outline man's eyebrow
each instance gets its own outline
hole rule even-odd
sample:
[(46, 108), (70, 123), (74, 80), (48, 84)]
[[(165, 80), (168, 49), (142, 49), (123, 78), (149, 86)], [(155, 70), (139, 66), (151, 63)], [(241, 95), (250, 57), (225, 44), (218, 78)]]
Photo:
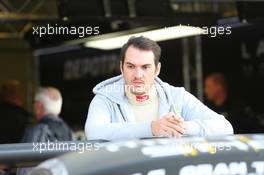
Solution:
[(134, 65), (134, 64), (129, 62), (125, 62), (125, 64)]
[(151, 66), (151, 64), (143, 64), (145, 65), (141, 65), (144, 66)]
[[(125, 64), (134, 65), (133, 63), (129, 62), (125, 62)], [(151, 64), (143, 64), (145, 65), (141, 65), (144, 66), (151, 66)]]

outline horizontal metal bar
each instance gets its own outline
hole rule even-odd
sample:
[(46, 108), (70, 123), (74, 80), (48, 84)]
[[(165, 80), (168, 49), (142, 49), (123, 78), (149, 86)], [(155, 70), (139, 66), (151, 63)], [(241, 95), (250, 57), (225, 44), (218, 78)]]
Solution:
[[(96, 143), (103, 143), (107, 141), (105, 140), (93, 140), (89, 141), (78, 141), (56, 142), (40, 142), (30, 143), (8, 144), (0, 144), (0, 164), (8, 165), (14, 167), (19, 167), (34, 166), (47, 159), (52, 158), (65, 153), (75, 151), (80, 151), (81, 147), (88, 145), (92, 145)], [(56, 149), (56, 145), (57, 143), (57, 147)], [(49, 147), (47, 146), (50, 145)]]
[(21, 37), (23, 36), (18, 33), (13, 33), (9, 32), (11, 33), (5, 32), (0, 32), (0, 39), (13, 38), (23, 38)]
[(40, 21), (45, 20), (43, 21), (50, 20), (57, 20), (59, 19), (58, 16), (54, 15), (42, 15), (26, 14), (9, 13), (0, 13), (0, 20), (5, 21), (21, 21), (19, 20), (24, 21)]

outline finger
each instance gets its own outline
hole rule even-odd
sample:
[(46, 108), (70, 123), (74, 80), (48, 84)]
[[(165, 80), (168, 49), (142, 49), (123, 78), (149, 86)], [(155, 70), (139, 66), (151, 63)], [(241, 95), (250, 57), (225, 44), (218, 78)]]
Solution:
[(165, 125), (176, 131), (182, 133), (180, 134), (184, 134), (186, 131), (186, 127), (185, 129), (183, 124), (168, 122), (170, 121), (166, 121), (165, 123), (164, 121), (164, 125)]
[(183, 128), (184, 129), (186, 129), (186, 122), (184, 121), (180, 121), (173, 119), (168, 119), (167, 122), (169, 122), (175, 125), (177, 125)]
[(181, 128), (186, 129), (186, 126), (185, 121), (180, 121), (170, 118), (169, 121), (170, 122), (181, 127)]
[(171, 134), (167, 132), (163, 129), (160, 129), (160, 130), (159, 134), (160, 132), (159, 136), (166, 137), (171, 137)]
[(165, 118), (169, 119), (167, 118), (172, 118), (178, 121), (184, 121), (184, 119), (179, 115), (174, 114), (174, 113), (171, 112), (167, 114), (166, 113)]
[(180, 133), (176, 130), (170, 127), (165, 125), (161, 125), (162, 129), (164, 129), (168, 134), (169, 132), (170, 137), (180, 137), (181, 135), (181, 133)]
[(184, 120), (180, 115), (176, 115), (175, 113), (174, 118), (175, 120), (180, 121), (184, 121)]
[(161, 129), (161, 131), (163, 131), (166, 136), (169, 137), (173, 137), (174, 134), (172, 133), (174, 132), (173, 129), (170, 128), (164, 125), (160, 125)]
[(182, 127), (184, 130), (185, 128), (185, 123), (187, 122), (183, 121), (178, 121), (172, 118), (168, 119), (162, 123), (167, 124), (169, 124), (171, 127), (171, 123), (173, 125), (176, 125)]
[(176, 115), (172, 112), (167, 113), (165, 116), (164, 114), (164, 118), (168, 118), (173, 117)]

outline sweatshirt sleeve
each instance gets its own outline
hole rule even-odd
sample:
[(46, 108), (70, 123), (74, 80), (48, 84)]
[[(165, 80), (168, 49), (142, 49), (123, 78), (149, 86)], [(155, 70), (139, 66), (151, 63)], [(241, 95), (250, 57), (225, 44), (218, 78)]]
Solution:
[(187, 133), (187, 135), (210, 136), (221, 135), (228, 135), (233, 134), (233, 128), (229, 121), (227, 121), (223, 115), (218, 114), (209, 108), (201, 102), (198, 99), (188, 92), (184, 90), (183, 101), (182, 113), (183, 117), (187, 122), (188, 126)]
[(87, 139), (90, 140), (102, 139), (109, 140), (115, 140), (130, 139), (148, 137), (152, 137), (151, 126), (151, 122), (140, 122), (142, 123), (126, 122), (123, 121), (119, 122), (112, 122), (112, 118), (117, 118), (116, 113), (113, 112), (113, 109), (111, 109), (111, 104), (109, 104), (108, 99), (105, 97), (98, 95), (96, 95), (90, 104), (87, 119), (85, 125), (85, 134)]

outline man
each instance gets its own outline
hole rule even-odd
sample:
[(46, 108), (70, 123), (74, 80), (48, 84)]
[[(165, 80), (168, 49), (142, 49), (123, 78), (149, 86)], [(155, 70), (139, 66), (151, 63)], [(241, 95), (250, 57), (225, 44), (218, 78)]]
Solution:
[(229, 99), (228, 84), (226, 79), (224, 75), (220, 73), (211, 73), (213, 74), (209, 74), (205, 79), (204, 84), (204, 90), (206, 98), (207, 101), (208, 99), (208, 106), (218, 113), (220, 113), (226, 117), (228, 117), (228, 114), (224, 106), (225, 106), (225, 104)]
[[(62, 106), (62, 97), (58, 89), (51, 87), (44, 87), (39, 89), (35, 96), (34, 111), (36, 119), (38, 122), (38, 124), (34, 126), (27, 129), (25, 134), (22, 140), (22, 142), (28, 143), (33, 142), (46, 142), (51, 141), (49, 142), (62, 141), (69, 141), (74, 140), (72, 131), (70, 128), (59, 116)], [(18, 168), (17, 175), (24, 175), (31, 171), (33, 167), (27, 168)]]
[(58, 89), (57, 89), (53, 87), (46, 87), (44, 88), (40, 88), (38, 92), (36, 93), (34, 107), (34, 111), (36, 119), (38, 122), (38, 124), (34, 126), (27, 129), (22, 141), (23, 142), (37, 142), (58, 141), (69, 141), (73, 139), (73, 136), (72, 131), (66, 123), (60, 118), (59, 117), (60, 111), (61, 113), (62, 101), (62, 97)]
[(0, 144), (7, 143), (19, 143), (25, 131), (25, 129), (30, 122), (31, 117), (32, 118), (31, 114), (26, 111), (23, 107), (24, 103), (23, 90), (21, 83), (17, 80), (7, 80), (2, 84), (1, 89), (0, 111)]
[(157, 43), (145, 37), (131, 37), (121, 50), (121, 55), (120, 68), (122, 75), (103, 81), (92, 90), (96, 94), (89, 107), (88, 115), (85, 127), (85, 131), (87, 139), (104, 139), (109, 140), (128, 139), (157, 136), (178, 137), (185, 135), (192, 135), (207, 136), (232, 134), (233, 130), (231, 124), (221, 115), (219, 115), (208, 108), (192, 95), (182, 88), (174, 87), (162, 81), (158, 76), (160, 72), (161, 64), (159, 61), (161, 53), (161, 50)]
[(234, 132), (237, 134), (254, 133), (259, 132), (263, 132), (262, 126), (260, 125), (255, 113), (250, 106), (245, 103), (242, 99), (235, 97), (235, 95), (229, 92), (228, 83), (225, 77), (222, 73), (213, 73), (208, 75), (205, 79), (204, 83), (205, 91), (205, 95), (208, 101), (208, 106), (215, 111), (220, 114), (224, 115), (231, 123), (234, 128)]

